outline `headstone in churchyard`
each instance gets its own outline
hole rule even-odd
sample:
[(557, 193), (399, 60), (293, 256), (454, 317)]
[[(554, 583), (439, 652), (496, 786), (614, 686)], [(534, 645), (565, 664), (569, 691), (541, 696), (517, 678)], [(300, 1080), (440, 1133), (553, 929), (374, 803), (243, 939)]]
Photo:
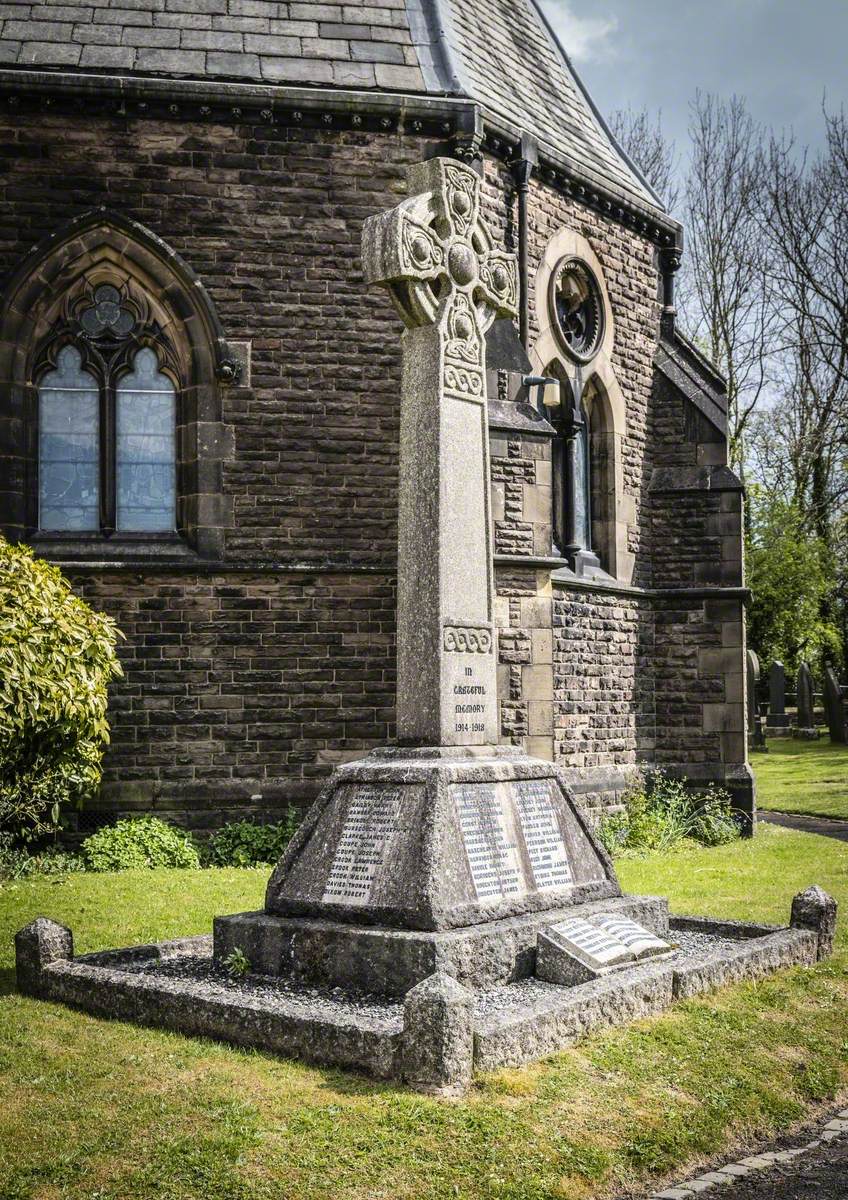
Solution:
[[(364, 278), (386, 288), (403, 322), (401, 402), (397, 627), (398, 649), (397, 719), (399, 747), (381, 749), (338, 769), (312, 809), (269, 882), (262, 921), (310, 918), (349, 923), (344, 953), (333, 959), (340, 985), (357, 986), (356, 946), (370, 956), (378, 939), (385, 982), (400, 989), (401, 969), (409, 970), (409, 941), (398, 943), (398, 930), (436, 932), (522, 914), (545, 911), (621, 894), (613, 867), (554, 765), (499, 745), (489, 483), (485, 332), (495, 317), (516, 314), (518, 290), (516, 258), (495, 247), (480, 211), (480, 179), (468, 165), (449, 159), (434, 159), (408, 169), (409, 199), (367, 220), (363, 232)], [(309, 968), (315, 955), (327, 956), (324, 930), (305, 921), (289, 954)], [(354, 924), (374, 930), (370, 940), (358, 937)]]
[(846, 732), (846, 707), (841, 687), (837, 677), (832, 667), (828, 665), (825, 669), (824, 688), (824, 703), (831, 742), (844, 745), (848, 739)]
[(785, 708), (786, 684), (784, 664), (776, 659), (769, 668), (769, 709), (767, 721), (769, 729), (778, 729), (787, 728), (790, 723)]
[(797, 713), (796, 722), (796, 732), (810, 736), (815, 732), (814, 715), (814, 683), (812, 673), (809, 666), (806, 662), (801, 662), (797, 675), (796, 694)]
[(758, 686), (760, 678), (760, 672), (759, 659), (755, 652), (749, 649), (746, 653), (746, 679), (747, 717), (749, 738), (753, 747), (762, 749), (765, 745), (765, 741), (762, 718), (760, 712), (758, 702)]
[(755, 727), (755, 718), (757, 707), (756, 687), (759, 681), (760, 673), (758, 656), (749, 648), (746, 652), (746, 689), (747, 711), (747, 726), (749, 735), (753, 735)]

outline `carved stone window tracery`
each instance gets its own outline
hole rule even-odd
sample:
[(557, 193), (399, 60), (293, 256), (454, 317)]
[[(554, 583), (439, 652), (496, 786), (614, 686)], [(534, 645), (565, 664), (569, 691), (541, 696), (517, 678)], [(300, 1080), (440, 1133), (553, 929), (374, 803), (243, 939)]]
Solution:
[(43, 532), (172, 534), (176, 529), (176, 424), (180, 373), (175, 349), (159, 322), (147, 297), (127, 279), (110, 281), (82, 279), (64, 296), (52, 328), (35, 352), (32, 376), (38, 391), (39, 456), (38, 467), (38, 528)]
[(597, 353), (603, 341), (605, 326), (604, 306), (599, 285), (592, 271), (586, 263), (576, 257), (566, 257), (559, 262), (551, 277), (550, 290), (550, 306), (555, 334), (565, 352), (578, 363), (588, 363)]

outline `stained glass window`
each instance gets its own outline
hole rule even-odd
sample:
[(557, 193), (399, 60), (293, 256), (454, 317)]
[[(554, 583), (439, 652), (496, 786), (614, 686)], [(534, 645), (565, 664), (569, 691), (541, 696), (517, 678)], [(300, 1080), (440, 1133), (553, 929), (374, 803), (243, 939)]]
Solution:
[(588, 421), (579, 430), (573, 440), (574, 470), (574, 522), (575, 542), (581, 548), (587, 550), (591, 549), (590, 510), (590, 474)]
[(93, 531), (99, 528), (99, 387), (96, 379), (82, 368), (81, 354), (74, 346), (65, 346), (58, 354), (56, 368), (45, 375), (39, 387), (39, 524), (42, 529), (50, 531)]
[(175, 433), (176, 399), (174, 385), (160, 370), (156, 354), (152, 349), (144, 348), (135, 353), (132, 372), (119, 381), (116, 396), (116, 450), (117, 530), (122, 531), (164, 532), (175, 529)]

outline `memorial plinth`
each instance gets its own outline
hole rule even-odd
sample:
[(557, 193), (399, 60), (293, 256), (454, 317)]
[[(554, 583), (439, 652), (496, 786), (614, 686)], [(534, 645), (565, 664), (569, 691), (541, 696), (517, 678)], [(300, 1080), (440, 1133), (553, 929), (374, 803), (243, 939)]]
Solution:
[[(367, 220), (362, 234), (365, 279), (386, 288), (403, 322), (398, 559), (398, 747), (379, 750), (336, 771), (268, 883), (265, 914), (238, 917), (238, 936), (249, 939), (263, 972), (284, 969), (353, 989), (376, 976), (369, 953), (381, 963), (383, 989), (395, 992), (431, 972), (440, 934), (466, 929), (469, 947), (491, 947), (487, 925), (588, 903), (621, 895), (613, 869), (555, 766), (498, 745), (485, 346), (485, 332), (496, 317), (516, 314), (518, 288), (515, 258), (494, 247), (480, 212), (480, 181), (472, 168), (450, 159), (435, 159), (408, 169), (409, 199)], [(361, 954), (326, 954), (338, 925), (348, 926)], [(234, 944), (234, 931), (224, 918), (215, 925), (218, 957)], [(507, 965), (507, 978), (518, 972), (518, 957)], [(381, 936), (360, 932), (378, 926)]]

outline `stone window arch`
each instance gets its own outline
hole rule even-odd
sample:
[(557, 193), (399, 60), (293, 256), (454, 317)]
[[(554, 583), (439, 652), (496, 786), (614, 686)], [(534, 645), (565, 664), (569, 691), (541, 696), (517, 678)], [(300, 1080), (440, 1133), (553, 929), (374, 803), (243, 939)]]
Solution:
[[(558, 380), (560, 386), (545, 395), (556, 403), (547, 407), (547, 416), (557, 430), (553, 453), (554, 544), (571, 569), (580, 574), (604, 573), (620, 582), (631, 583), (634, 559), (628, 548), (628, 512), (632, 520), (633, 503), (624, 493), (621, 447), (626, 427), (624, 399), (611, 362), (615, 336), (615, 323), (601, 266), (587, 239), (572, 230), (563, 229), (549, 241), (536, 275), (535, 298), (539, 335), (528, 351), (535, 372)], [(579, 316), (575, 329), (581, 338), (577, 353), (572, 353), (571, 338), (563, 338), (561, 315), (563, 293), (583, 299), (582, 290), (568, 286), (576, 266), (578, 277), (582, 268), (595, 286), (597, 320), (590, 305)]]
[(229, 455), (231, 438), (221, 419), (221, 388), (238, 380), (238, 366), (225, 341), (212, 302), (192, 270), (153, 233), (136, 223), (99, 209), (71, 223), (27, 256), (6, 287), (0, 317), (0, 432), (7, 462), (8, 535), (45, 545), (50, 557), (121, 557), (220, 556), (229, 515), (222, 491), (222, 460)]

